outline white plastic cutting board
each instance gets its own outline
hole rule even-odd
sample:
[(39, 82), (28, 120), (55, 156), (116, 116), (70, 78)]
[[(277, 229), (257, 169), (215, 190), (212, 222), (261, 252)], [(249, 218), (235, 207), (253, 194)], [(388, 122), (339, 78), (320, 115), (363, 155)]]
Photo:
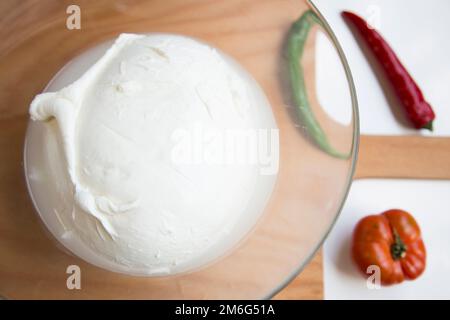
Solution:
[[(324, 299), (450, 299), (450, 181), (367, 179), (354, 182), (346, 204), (335, 226), (324, 244), (323, 258), (324, 270)], [(377, 289), (369, 289), (366, 283), (366, 278), (360, 273), (353, 263), (350, 252), (352, 231), (358, 220), (369, 214), (375, 214), (391, 208), (399, 208), (409, 211), (417, 220), (421, 228), (424, 241), (427, 251), (427, 266), (423, 275), (414, 281), (408, 281), (396, 286), (384, 287)]]
[[(450, 38), (448, 34), (450, 27), (450, 1), (446, 0), (425, 1), (421, 0), (312, 0), (330, 23), (346, 55), (355, 83), (360, 111), (361, 133), (377, 135), (429, 134), (427, 130), (418, 131), (410, 128), (400, 110), (396, 100), (387, 98), (371, 67), (349, 28), (340, 15), (342, 10), (350, 10), (359, 14), (377, 28), (393, 48), (422, 89), (427, 100), (433, 107), (437, 116), (434, 125), (435, 129), (432, 136), (450, 136)], [(335, 73), (340, 72), (339, 59), (329, 59), (329, 47), (318, 43), (316, 50), (317, 54), (317, 64), (327, 68), (317, 68), (317, 79), (321, 81), (317, 84), (319, 101), (331, 101), (335, 104), (344, 105), (341, 92), (332, 89), (337, 87)], [(343, 109), (324, 102), (323, 107), (338, 121), (349, 117)], [(400, 114), (396, 117), (393, 110)]]

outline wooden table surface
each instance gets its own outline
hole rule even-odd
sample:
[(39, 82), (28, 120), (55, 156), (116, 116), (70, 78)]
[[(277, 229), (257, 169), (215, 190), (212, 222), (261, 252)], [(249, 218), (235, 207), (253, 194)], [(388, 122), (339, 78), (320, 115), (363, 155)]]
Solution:
[[(19, 246), (32, 242), (36, 249), (49, 245), (49, 241), (38, 229), (37, 215), (32, 214), (33, 208), (26, 189), (22, 161), (24, 138), (28, 117), (28, 105), (34, 95), (42, 90), (54, 73), (66, 62), (79, 53), (76, 48), (88, 47), (103, 39), (111, 38), (125, 28), (130, 32), (145, 32), (158, 24), (158, 31), (192, 33), (200, 36), (208, 42), (211, 37), (210, 31), (194, 22), (206, 18), (216, 34), (219, 30), (227, 41), (234, 41), (233, 35), (238, 32), (254, 32), (254, 37), (258, 39), (252, 46), (241, 46), (241, 50), (247, 50), (252, 62), (245, 66), (256, 71), (263, 50), (269, 50), (264, 38), (286, 29), (286, 19), (291, 22), (308, 7), (302, 1), (278, 0), (261, 0), (256, 7), (254, 0), (242, 1), (159, 1), (159, 6), (151, 6), (152, 10), (144, 10), (151, 2), (142, 0), (128, 1), (116, 1), (115, 7), (108, 11), (103, 10), (106, 0), (92, 1), (77, 1), (83, 11), (82, 31), (70, 31), (65, 28), (66, 8), (73, 1), (1, 0), (0, 5), (0, 92), (0, 243), (1, 256), (8, 256), (8, 250), (22, 250), (37, 260), (46, 259)], [(450, 179), (450, 139), (440, 138), (362, 136), (359, 157), (355, 178), (381, 177), (398, 178), (421, 178)], [(320, 250), (302, 273), (275, 297), (284, 299), (323, 299), (322, 260)], [(22, 297), (38, 297), (42, 283), (26, 273), (14, 273), (14, 286), (26, 286), (31, 281), (35, 281), (33, 288), (36, 292), (28, 292)], [(1, 271), (4, 264), (0, 260), (0, 293), (14, 290), (7, 278), (12, 275)], [(12, 230), (19, 227), (37, 231), (26, 235), (18, 242)], [(15, 213), (14, 226), (2, 222), (3, 213)], [(25, 263), (31, 258), (10, 253), (18, 265)], [(255, 18), (270, 17), (255, 31)], [(120, 24), (110, 24), (109, 20), (120, 14), (123, 18)], [(38, 43), (28, 40), (37, 34), (42, 34)], [(139, 3), (138, 10), (128, 8), (131, 3)], [(283, 15), (274, 14), (275, 6), (278, 12), (283, 7)], [(214, 38), (216, 43), (221, 39)], [(168, 23), (161, 23), (162, 19)]]

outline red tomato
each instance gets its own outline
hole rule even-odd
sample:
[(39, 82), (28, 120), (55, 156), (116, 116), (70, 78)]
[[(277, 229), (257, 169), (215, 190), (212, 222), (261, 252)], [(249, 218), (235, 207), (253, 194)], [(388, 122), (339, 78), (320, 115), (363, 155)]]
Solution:
[(370, 265), (375, 265), (379, 267), (381, 272), (381, 283), (387, 285), (399, 283), (407, 279), (414, 279), (421, 275), (425, 269), (426, 263), (426, 250), (421, 235), (420, 229), (414, 218), (407, 212), (396, 209), (392, 209), (377, 215), (371, 215), (366, 217), (359, 221), (354, 231), (353, 238), (352, 251), (354, 260), (363, 273), (366, 273), (367, 269)]

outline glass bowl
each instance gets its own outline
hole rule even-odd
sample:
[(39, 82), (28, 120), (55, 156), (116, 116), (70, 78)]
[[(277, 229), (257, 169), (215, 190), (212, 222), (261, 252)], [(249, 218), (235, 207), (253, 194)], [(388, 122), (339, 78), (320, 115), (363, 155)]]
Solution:
[[(33, 25), (7, 37), (0, 48), (1, 65), (5, 66), (0, 85), (10, 90), (1, 96), (2, 104), (14, 102), (11, 113), (20, 115), (24, 125), (30, 101), (56, 78), (67, 77), (66, 68), (72, 68), (71, 76), (63, 81), (70, 81), (94, 60), (107, 42), (122, 32), (145, 33), (153, 32), (176, 33), (196, 38), (218, 48), (243, 66), (259, 84), (269, 100), (279, 131), (279, 167), (276, 184), (262, 215), (251, 231), (228, 253), (197, 270), (170, 276), (148, 277), (127, 275), (108, 271), (90, 264), (70, 253), (52, 235), (52, 228), (34, 217), (30, 203), (16, 203), (21, 219), (28, 219), (26, 223), (19, 223), (10, 206), (0, 211), (3, 226), (12, 236), (0, 252), (0, 274), (10, 274), (0, 282), (0, 293), (8, 298), (187, 299), (250, 299), (271, 298), (292, 280), (307, 264), (318, 250), (337, 218), (345, 200), (351, 183), (355, 165), (359, 135), (357, 106), (354, 87), (344, 55), (333, 33), (319, 12), (313, 8), (319, 20), (310, 33), (299, 65), (303, 71), (306, 91), (314, 115), (334, 149), (345, 155), (337, 157), (323, 151), (315, 142), (311, 126), (303, 121), (294, 102), (288, 73), (287, 36), (292, 23), (310, 8), (306, 2), (296, 1), (232, 1), (219, 2), (185, 1), (136, 1), (80, 2), (81, 29), (69, 30), (66, 26), (67, 13), (64, 5), (55, 1), (31, 2), (18, 2), (1, 18), (7, 22), (13, 15), (22, 17), (21, 22)], [(24, 164), (26, 184), (39, 217), (54, 214), (56, 198), (54, 188), (48, 188), (50, 168), (45, 164), (44, 124), (29, 122), (25, 139)], [(80, 266), (82, 290), (69, 290), (66, 285), (68, 266)], [(4, 191), (26, 194), (24, 185)], [(24, 132), (19, 129), (10, 134), (19, 135)], [(20, 26), (12, 24), (11, 31)]]

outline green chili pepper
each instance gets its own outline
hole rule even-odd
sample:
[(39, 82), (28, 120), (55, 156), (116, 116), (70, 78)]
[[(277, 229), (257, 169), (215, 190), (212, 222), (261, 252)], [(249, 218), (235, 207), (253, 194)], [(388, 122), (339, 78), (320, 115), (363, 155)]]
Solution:
[(308, 10), (292, 25), (289, 33), (287, 47), (287, 58), (294, 103), (295, 103), (298, 115), (302, 123), (305, 127), (309, 135), (316, 145), (330, 155), (339, 158), (345, 159), (349, 156), (338, 151), (331, 146), (323, 130), (314, 115), (310, 107), (309, 100), (307, 95), (303, 73), (303, 69), (299, 62), (303, 56), (304, 48), (309, 32), (314, 24), (322, 25), (321, 21), (313, 11)]

